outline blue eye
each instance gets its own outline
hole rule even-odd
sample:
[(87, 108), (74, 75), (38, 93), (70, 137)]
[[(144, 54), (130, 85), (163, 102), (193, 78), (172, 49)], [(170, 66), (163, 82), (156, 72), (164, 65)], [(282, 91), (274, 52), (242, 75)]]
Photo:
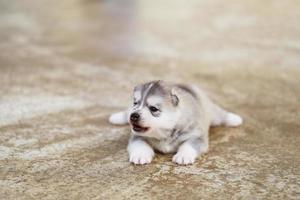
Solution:
[(150, 106), (149, 109), (151, 112), (155, 112), (159, 111), (159, 109), (153, 106)]

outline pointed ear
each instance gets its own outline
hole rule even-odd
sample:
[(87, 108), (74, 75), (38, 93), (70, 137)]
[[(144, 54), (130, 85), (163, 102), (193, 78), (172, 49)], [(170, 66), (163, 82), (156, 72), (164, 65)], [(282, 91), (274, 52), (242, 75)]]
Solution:
[(173, 105), (176, 106), (179, 104), (179, 100), (176, 89), (174, 88), (172, 88), (171, 91), (171, 100)]

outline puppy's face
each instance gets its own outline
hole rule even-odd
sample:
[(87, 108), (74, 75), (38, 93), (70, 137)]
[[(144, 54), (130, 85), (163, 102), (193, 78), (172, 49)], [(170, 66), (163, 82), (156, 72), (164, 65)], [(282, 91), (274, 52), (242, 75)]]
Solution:
[(168, 87), (161, 81), (155, 81), (140, 85), (136, 86), (133, 93), (133, 104), (129, 112), (129, 121), (131, 125), (132, 130), (134, 134), (149, 137), (161, 138), (164, 137), (159, 130), (166, 129), (173, 129), (177, 122), (177, 105), (179, 101), (177, 96), (173, 95)]

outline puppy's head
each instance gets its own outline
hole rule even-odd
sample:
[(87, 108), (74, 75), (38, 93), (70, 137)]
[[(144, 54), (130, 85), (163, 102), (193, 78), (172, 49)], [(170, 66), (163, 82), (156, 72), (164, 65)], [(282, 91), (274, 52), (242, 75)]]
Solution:
[(135, 86), (133, 94), (133, 104), (129, 112), (129, 121), (131, 125), (132, 130), (134, 134), (143, 136), (148, 137), (157, 137), (155, 138), (163, 137), (159, 130), (166, 129), (172, 129), (176, 125), (178, 116), (177, 109), (179, 102), (178, 96), (173, 93), (172, 89), (162, 81), (153, 81), (141, 85)]

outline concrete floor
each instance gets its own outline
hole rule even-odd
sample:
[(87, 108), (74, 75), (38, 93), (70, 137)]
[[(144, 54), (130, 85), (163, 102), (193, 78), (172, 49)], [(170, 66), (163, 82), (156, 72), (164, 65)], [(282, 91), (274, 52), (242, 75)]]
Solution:
[[(300, 199), (300, 46), (300, 8), (298, 0), (268, 0), (234, 0), (170, 1), (114, 0), (110, 1), (90, 0), (45, 0), (9, 1), (1, 0), (0, 5), (0, 194), (0, 199)], [(124, 108), (131, 103), (130, 92), (135, 84), (153, 79), (195, 83), (205, 89), (213, 99), (226, 108), (242, 115), (246, 121), (241, 128), (215, 128), (211, 130), (210, 152), (190, 166), (177, 166), (171, 162), (171, 155), (157, 155), (152, 164), (145, 166), (135, 166), (128, 163), (126, 148), (130, 128), (109, 125), (107, 121), (109, 114)]]

